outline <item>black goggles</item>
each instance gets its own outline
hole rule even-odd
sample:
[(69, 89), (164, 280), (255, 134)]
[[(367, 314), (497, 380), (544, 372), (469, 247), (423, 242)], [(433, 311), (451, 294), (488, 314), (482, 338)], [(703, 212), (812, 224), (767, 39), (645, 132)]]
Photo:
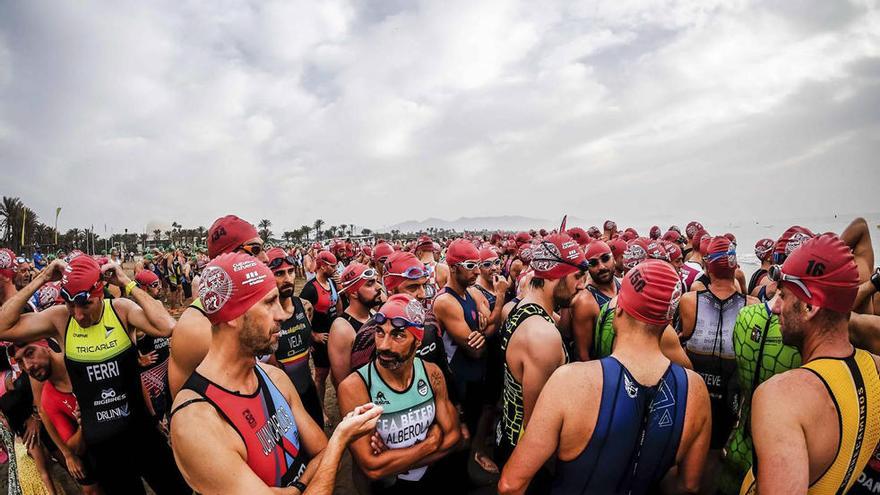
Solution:
[(812, 294), (800, 277), (795, 276), (784, 273), (780, 265), (772, 265), (768, 271), (768, 277), (773, 281), (778, 283), (783, 281), (795, 284), (801, 289), (808, 298), (812, 299)]
[(295, 259), (291, 256), (284, 256), (271, 260), (268, 264), (269, 269), (273, 271), (281, 266), (285, 262), (291, 266), (295, 266)]
[(62, 297), (67, 303), (71, 303), (78, 306), (84, 306), (88, 304), (89, 299), (91, 296), (91, 290), (85, 290), (74, 294), (70, 294), (65, 288), (61, 288), (60, 293)]
[(382, 325), (386, 322), (390, 322), (393, 329), (405, 329), (409, 327), (423, 328), (424, 324), (410, 321), (402, 317), (393, 317), (389, 318), (380, 311), (373, 316), (374, 320), (377, 324)]

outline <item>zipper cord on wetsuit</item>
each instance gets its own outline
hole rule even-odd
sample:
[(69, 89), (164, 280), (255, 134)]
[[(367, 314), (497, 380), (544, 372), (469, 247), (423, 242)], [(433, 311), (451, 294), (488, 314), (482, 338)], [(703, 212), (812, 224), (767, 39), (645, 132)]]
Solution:
[[(650, 398), (646, 397), (645, 404), (643, 408), (640, 428), (637, 436), (638, 440), (638, 444), (629, 463), (632, 467), (629, 477), (629, 483), (626, 493), (629, 495), (632, 493), (632, 483), (635, 479), (637, 472), (642, 450), (646, 436), (654, 399), (656, 398), (656, 391), (659, 387), (663, 380), (662, 376), (656, 390), (654, 390)], [(623, 477), (618, 483), (616, 492), (620, 493), (622, 485), (626, 481), (627, 477)], [(651, 387), (644, 390), (646, 395), (653, 389)], [(625, 377), (624, 367), (620, 364)]]

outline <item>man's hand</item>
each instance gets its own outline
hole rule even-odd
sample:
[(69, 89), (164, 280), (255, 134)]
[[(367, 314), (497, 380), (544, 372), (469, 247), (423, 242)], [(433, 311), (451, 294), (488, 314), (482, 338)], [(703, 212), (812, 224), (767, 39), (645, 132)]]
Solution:
[(71, 452), (65, 454), (65, 461), (67, 468), (68, 472), (77, 480), (81, 480), (85, 478), (85, 473), (83, 469), (83, 465), (81, 459), (75, 454)]
[(64, 260), (60, 259), (56, 259), (50, 264), (42, 271), (41, 270), (40, 275), (45, 275), (49, 281), (57, 281), (61, 280), (64, 272), (67, 266), (67, 264)]
[(125, 273), (121, 266), (116, 263), (107, 263), (101, 267), (102, 274), (104, 278), (109, 284), (114, 285), (120, 288), (124, 288), (131, 280)]
[(480, 312), (478, 312), (478, 324), (479, 330), (480, 332), (484, 332), (488, 325), (488, 319), (486, 315)]
[(371, 436), (370, 440), (370, 444), (373, 454), (377, 456), (380, 455), (388, 449), (387, 445), (385, 444), (378, 431), (375, 431)]
[(494, 275), (494, 282), (495, 294), (498, 299), (503, 300), (504, 297), (510, 285), (508, 279), (498, 274)]
[(40, 443), (40, 439), (39, 434), (41, 426), (41, 422), (38, 418), (31, 416), (25, 421), (25, 430), (23, 436), (23, 440), (26, 447), (29, 450)]
[(372, 403), (368, 403), (357, 407), (343, 417), (333, 434), (332, 437), (339, 435), (339, 439), (347, 444), (363, 435), (374, 431), (379, 418), (383, 411), (383, 408)]
[(138, 362), (141, 367), (146, 367), (156, 362), (158, 358), (157, 351), (154, 350), (146, 354), (142, 354), (138, 353)]
[(315, 343), (320, 343), (326, 345), (328, 341), (329, 337), (329, 332), (324, 333), (314, 332), (313, 330), (312, 335), (312, 341)]
[(441, 427), (435, 423), (429, 429), (424, 442), (431, 447), (432, 450), (436, 450), (441, 444), (443, 439), (443, 435)]
[[(476, 331), (472, 331), (468, 337), (468, 346), (475, 350), (482, 348), (485, 343), (485, 338), (482, 333)], [(480, 315), (481, 319), (485, 320), (484, 316)]]

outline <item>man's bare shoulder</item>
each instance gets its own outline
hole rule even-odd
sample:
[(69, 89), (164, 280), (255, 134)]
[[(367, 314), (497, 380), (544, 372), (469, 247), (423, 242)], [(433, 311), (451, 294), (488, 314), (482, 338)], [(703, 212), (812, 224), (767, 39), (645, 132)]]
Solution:
[(583, 362), (574, 362), (558, 367), (552, 374), (544, 388), (548, 391), (554, 391), (561, 397), (577, 397), (584, 394), (591, 396), (601, 387), (603, 372), (600, 360), (592, 360)]
[(257, 361), (256, 365), (267, 374), (274, 384), (280, 388), (288, 388), (292, 387), (292, 383), (285, 371), (278, 367)]

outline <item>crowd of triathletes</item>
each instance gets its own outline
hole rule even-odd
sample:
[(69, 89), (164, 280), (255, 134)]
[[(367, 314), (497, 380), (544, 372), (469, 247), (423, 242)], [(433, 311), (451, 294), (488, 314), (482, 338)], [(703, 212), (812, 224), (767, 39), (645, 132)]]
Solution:
[[(9, 493), (59, 493), (50, 465), (55, 461), (88, 493), (142, 492), (141, 479), (157, 493), (257, 493), (259, 487), (286, 487), (292, 493), (330, 493), (343, 448), (352, 453), (354, 485), (363, 493), (446, 493), (484, 490), (517, 493), (880, 493), (880, 384), (874, 355), (880, 350), (880, 279), (866, 222), (858, 218), (837, 236), (794, 225), (775, 239), (760, 239), (753, 248), (761, 266), (747, 276), (738, 262), (735, 234), (712, 235), (698, 222), (640, 233), (607, 221), (600, 227), (471, 234), (447, 238), (329, 240), (306, 245), (267, 245), (250, 223), (231, 215), (217, 220), (208, 232), (207, 246), (156, 248), (137, 254), (114, 249), (92, 256), (77, 250), (21, 255), (0, 249), (0, 338), (7, 350), (0, 377), (0, 454), (10, 462)], [(780, 386), (773, 377), (812, 366), (831, 415), (796, 419), (787, 407), (814, 384), (799, 375)], [(324, 406), (329, 377), (343, 419), (329, 438), (322, 431), (335, 413)], [(257, 358), (243, 363), (243, 383), (222, 374), (237, 367), (229, 349)], [(800, 423), (802, 434), (761, 441), (755, 431), (783, 431)], [(274, 294), (283, 311), (273, 316), (259, 313), (261, 300)], [(838, 415), (829, 434), (810, 422)], [(126, 360), (136, 363), (136, 380), (127, 374)]]

